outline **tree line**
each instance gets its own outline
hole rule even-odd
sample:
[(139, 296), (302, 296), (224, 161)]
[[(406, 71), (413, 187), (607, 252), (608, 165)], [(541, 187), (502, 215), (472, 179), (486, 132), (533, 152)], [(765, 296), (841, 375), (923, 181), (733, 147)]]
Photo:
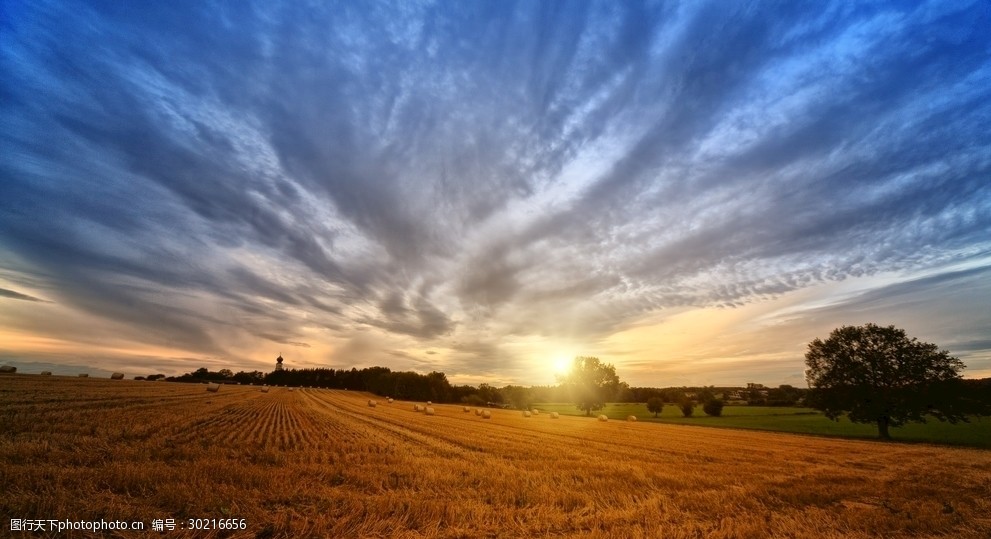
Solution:
[[(375, 366), (359, 369), (331, 369), (327, 368), (287, 369), (272, 372), (252, 371), (234, 372), (228, 369), (213, 371), (203, 368), (178, 376), (159, 374), (135, 377), (139, 380), (203, 383), (210, 382), (336, 389), (370, 392), (383, 397), (388, 396), (400, 399), (462, 404), (475, 406), (498, 405), (524, 410), (536, 403), (569, 402), (572, 396), (566, 383), (549, 386), (528, 386), (510, 385), (498, 387), (483, 383), (477, 386), (451, 384), (443, 372), (420, 373), (407, 371), (393, 371), (386, 367)], [(760, 384), (749, 384), (749, 389), (727, 386), (633, 387), (621, 382), (611, 392), (604, 395), (604, 401), (622, 403), (645, 403), (654, 397), (666, 404), (680, 404), (687, 399), (699, 404), (714, 400), (742, 400), (752, 405), (793, 406), (800, 403), (809, 390), (786, 385), (775, 388), (767, 388)]]
[(788, 406), (802, 404), (822, 411), (826, 417), (836, 420), (843, 416), (856, 423), (876, 423), (880, 438), (890, 438), (889, 428), (933, 418), (954, 423), (975, 415), (991, 415), (991, 379), (965, 380), (959, 375), (964, 363), (931, 343), (920, 342), (894, 326), (884, 327), (869, 323), (862, 326), (845, 326), (834, 330), (826, 340), (816, 339), (810, 342), (806, 356), (808, 390), (787, 385), (771, 388), (752, 382), (745, 388), (720, 387), (682, 388), (632, 388), (618, 378), (614, 366), (594, 357), (576, 356), (569, 373), (559, 378), (559, 385), (530, 387), (508, 385), (499, 389), (484, 383), (477, 386), (451, 385), (444, 373), (435, 371), (427, 374), (405, 371), (395, 372), (385, 367), (341, 369), (286, 369), (263, 373), (259, 371), (234, 373), (226, 368), (216, 372), (203, 368), (178, 377), (150, 376), (143, 379), (188, 382), (227, 382), (364, 391), (400, 399), (529, 409), (534, 403), (570, 402), (588, 415), (604, 407), (607, 402), (646, 403), (650, 412), (658, 414), (666, 403), (676, 404), (687, 418), (699, 403), (707, 415), (720, 415), (727, 400), (744, 401), (749, 405)]
[[(178, 376), (159, 374), (135, 377), (139, 380), (159, 380), (196, 383), (211, 382), (298, 387), (310, 387), (370, 392), (383, 397), (388, 396), (399, 399), (461, 404), (473, 406), (506, 406), (518, 409), (527, 409), (537, 403), (572, 402), (574, 395), (566, 382), (551, 386), (528, 386), (510, 385), (498, 387), (483, 383), (477, 386), (451, 384), (443, 372), (419, 373), (407, 371), (392, 371), (389, 367), (333, 369), (326, 368), (290, 369), (269, 372), (255, 371), (234, 372), (228, 369), (213, 371), (203, 368)], [(634, 387), (619, 382), (612, 392), (606, 391), (602, 396), (601, 402), (632, 403), (648, 403), (655, 400), (659, 405), (675, 405), (684, 410), (686, 402), (702, 406), (712, 401), (744, 403), (755, 406), (814, 406), (809, 389), (785, 385), (771, 388), (758, 383), (751, 383), (744, 387), (722, 386)], [(959, 379), (952, 391), (974, 405), (981, 402), (986, 407), (991, 406), (991, 378), (985, 379)]]

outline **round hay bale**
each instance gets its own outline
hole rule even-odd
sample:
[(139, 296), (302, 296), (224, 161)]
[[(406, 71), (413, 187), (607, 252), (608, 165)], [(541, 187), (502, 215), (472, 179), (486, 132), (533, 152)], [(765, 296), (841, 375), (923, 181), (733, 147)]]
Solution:
[(601, 413), (598, 417), (598, 420), (602, 422), (604, 422), (608, 421), (608, 417), (606, 415), (602, 414)]
[(464, 413), (468, 413), (470, 412), (470, 408), (466, 406), (463, 407), (463, 411)]
[(532, 416), (531, 412), (529, 411), (524, 411), (523, 410), (522, 415), (524, 418), (528, 418)]
[(266, 386), (264, 386), (261, 388), (261, 392), (266, 393), (268, 393), (270, 389)]
[(425, 409), (425, 414), (431, 416), (435, 415), (435, 412), (433, 408), (429, 406), (428, 405)]
[(389, 403), (393, 403), (394, 402), (392, 398), (390, 397), (391, 398), (387, 398), (387, 402)]
[(377, 401), (369, 399), (367, 404), (368, 406), (373, 408), (377, 406)]
[(40, 374), (40, 375), (45, 376), (51, 376), (52, 374), (52, 372), (50, 371), (42, 371)]
[(432, 403), (431, 401), (427, 401), (426, 403), (429, 407), (430, 405), (431, 407)]
[(83, 378), (88, 378), (89, 376), (89, 374), (87, 373), (81, 373), (77, 376)]
[(637, 417), (635, 415), (631, 415), (627, 417), (627, 421), (631, 422), (635, 422), (637, 421)]
[(420, 412), (421, 410), (421, 408), (419, 404), (414, 404), (413, 406), (413, 410), (416, 412)]
[(531, 409), (531, 412), (534, 416), (539, 415), (539, 410), (537, 409)]
[(121, 380), (125, 377), (123, 373), (116, 372), (112, 374), (110, 378), (114, 380)]
[(483, 412), (482, 410), (481, 417), (484, 419), (490, 419), (491, 417), (491, 412), (488, 410), (484, 410)]
[(0, 373), (7, 374), (11, 374), (16, 373), (17, 368), (14, 366), (6, 365), (2, 365), (4, 366), (0, 366)]
[(477, 408), (474, 409), (474, 413), (476, 416), (480, 416), (481, 414), (481, 410)]
[(220, 388), (220, 384), (218, 383), (209, 383), (207, 386), (207, 391), (210, 392), (218, 392)]
[(559, 417), (559, 413), (557, 412), (551, 412), (550, 414), (550, 418), (553, 419), (558, 419)]

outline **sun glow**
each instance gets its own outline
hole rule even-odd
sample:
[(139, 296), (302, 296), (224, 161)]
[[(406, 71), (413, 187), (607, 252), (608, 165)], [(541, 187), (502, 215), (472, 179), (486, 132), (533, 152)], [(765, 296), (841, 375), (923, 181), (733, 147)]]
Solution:
[(570, 370), (572, 363), (572, 358), (565, 355), (558, 355), (553, 360), (553, 370), (555, 375), (559, 375), (563, 376)]

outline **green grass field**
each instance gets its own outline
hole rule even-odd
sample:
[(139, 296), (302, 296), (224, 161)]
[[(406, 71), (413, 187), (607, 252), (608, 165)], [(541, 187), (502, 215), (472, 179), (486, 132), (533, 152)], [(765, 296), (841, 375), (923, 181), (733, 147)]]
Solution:
[[(611, 419), (624, 420), (631, 414), (641, 421), (728, 428), (737, 428), (856, 438), (877, 438), (877, 431), (874, 425), (853, 423), (844, 418), (839, 421), (832, 421), (813, 409), (792, 407), (725, 406), (721, 417), (712, 417), (705, 415), (700, 406), (696, 406), (693, 417), (685, 418), (674, 404), (665, 404), (663, 411), (657, 418), (647, 411), (645, 404), (613, 403), (592, 415), (605, 414)], [(950, 424), (933, 419), (924, 424), (911, 423), (899, 428), (891, 428), (891, 436), (897, 441), (934, 443), (977, 447), (991, 449), (991, 417), (972, 417), (969, 423)], [(572, 404), (562, 403), (534, 404), (538, 410), (569, 415), (585, 415)]]

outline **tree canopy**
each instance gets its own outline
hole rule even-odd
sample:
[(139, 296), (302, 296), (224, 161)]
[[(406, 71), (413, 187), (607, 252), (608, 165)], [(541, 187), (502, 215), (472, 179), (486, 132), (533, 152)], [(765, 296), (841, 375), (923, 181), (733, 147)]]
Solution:
[(658, 417), (658, 414), (662, 412), (664, 404), (663, 399), (659, 397), (651, 397), (647, 400), (646, 405), (649, 412), (654, 413), (654, 418)]
[(891, 326), (883, 327), (869, 323), (862, 326), (845, 326), (833, 331), (825, 341), (817, 338), (810, 343), (806, 356), (806, 378), (810, 388), (808, 404), (835, 420), (845, 413), (852, 422), (877, 424), (880, 438), (890, 439), (888, 428), (900, 426), (909, 421), (924, 422), (926, 415), (954, 423), (966, 419), (966, 407), (959, 397), (961, 361), (935, 345), (909, 338), (904, 330)]
[(613, 365), (602, 363), (600, 359), (596, 357), (579, 356), (574, 359), (571, 369), (568, 374), (561, 379), (562, 384), (566, 387), (577, 408), (586, 412), (586, 416), (591, 416), (591, 412), (602, 409), (607, 401), (612, 398), (620, 387), (620, 382)]

